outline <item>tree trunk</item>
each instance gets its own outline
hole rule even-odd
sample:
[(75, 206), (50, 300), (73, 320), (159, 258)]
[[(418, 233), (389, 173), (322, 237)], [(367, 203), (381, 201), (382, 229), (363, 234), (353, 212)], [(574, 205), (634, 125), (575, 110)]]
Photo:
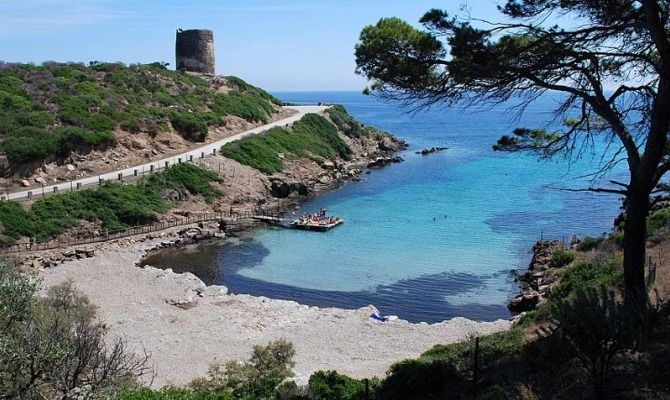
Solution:
[(623, 245), (624, 255), (623, 260), (625, 293), (625, 303), (641, 311), (643, 311), (648, 304), (648, 295), (646, 289), (645, 279), (646, 221), (649, 210), (649, 195), (651, 194), (644, 190), (630, 190), (627, 198)]

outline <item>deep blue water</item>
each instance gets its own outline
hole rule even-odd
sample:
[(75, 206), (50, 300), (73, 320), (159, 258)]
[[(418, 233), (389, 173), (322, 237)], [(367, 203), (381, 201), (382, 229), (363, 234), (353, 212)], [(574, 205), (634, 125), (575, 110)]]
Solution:
[[(295, 300), (310, 305), (355, 308), (374, 303), (384, 314), (394, 314), (411, 321), (437, 322), (457, 315), (484, 321), (509, 317), (505, 302), (517, 291), (509, 271), (526, 268), (530, 246), (541, 237), (569, 240), (572, 235), (598, 235), (610, 230), (613, 219), (620, 210), (617, 197), (591, 193), (558, 191), (554, 187), (586, 188), (592, 178), (583, 176), (593, 171), (599, 160), (588, 155), (580, 159), (539, 161), (536, 156), (493, 152), (491, 146), (501, 135), (510, 133), (514, 127), (550, 127), (555, 100), (550, 95), (528, 108), (522, 118), (516, 119), (507, 106), (485, 109), (444, 108), (415, 113), (357, 93), (345, 92), (309, 92), (305, 93), (274, 93), (285, 101), (296, 103), (328, 102), (342, 104), (360, 121), (387, 131), (408, 141), (410, 149), (402, 154), (406, 161), (364, 175), (362, 182), (351, 182), (304, 205), (303, 210), (329, 209), (329, 213), (343, 217), (346, 223), (327, 234), (271, 228), (245, 237), (219, 243), (174, 250), (148, 262), (194, 272), (206, 281), (228, 286), (232, 292)], [(447, 151), (427, 156), (416, 155), (414, 151), (433, 146), (449, 146)], [(613, 171), (613, 176), (620, 177), (622, 171)]]

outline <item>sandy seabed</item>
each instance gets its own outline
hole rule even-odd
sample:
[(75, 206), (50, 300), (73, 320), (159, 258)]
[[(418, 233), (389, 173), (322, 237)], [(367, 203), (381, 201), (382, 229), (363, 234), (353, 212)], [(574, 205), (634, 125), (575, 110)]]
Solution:
[(254, 345), (284, 338), (292, 342), (296, 350), (294, 370), (299, 381), (304, 381), (316, 370), (334, 370), (358, 378), (383, 377), (391, 364), (406, 358), (416, 357), (434, 345), (464, 340), (475, 334), (486, 334), (508, 329), (512, 322), (504, 320), (478, 323), (461, 317), (435, 324), (410, 323), (401, 319), (378, 324), (369, 318), (372, 306), (354, 310), (311, 307), (294, 302), (247, 295), (229, 295), (224, 287), (214, 286), (207, 287), (193, 274), (176, 274), (171, 271), (136, 266), (147, 250), (160, 244), (161, 240), (155, 239), (123, 246), (112, 245), (98, 252), (95, 257), (73, 261), (40, 272), (44, 289), (69, 279), (98, 306), (98, 315), (107, 326), (111, 336), (124, 336), (131, 350), (141, 354), (145, 349), (151, 356), (150, 362), (154, 369), (153, 386), (186, 384), (196, 377), (205, 377), (209, 365), (214, 361), (244, 360), (248, 358)]

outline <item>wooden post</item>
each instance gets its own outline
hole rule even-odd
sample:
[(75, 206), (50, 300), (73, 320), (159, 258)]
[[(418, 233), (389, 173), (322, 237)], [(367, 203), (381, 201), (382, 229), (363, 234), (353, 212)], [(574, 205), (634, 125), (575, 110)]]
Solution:
[(474, 357), (473, 374), (473, 398), (476, 399), (478, 394), (479, 367), (479, 358), (480, 342), (480, 338), (476, 336), (475, 341)]
[(365, 387), (365, 399), (368, 400), (369, 400), (369, 379), (367, 378), (364, 379)]

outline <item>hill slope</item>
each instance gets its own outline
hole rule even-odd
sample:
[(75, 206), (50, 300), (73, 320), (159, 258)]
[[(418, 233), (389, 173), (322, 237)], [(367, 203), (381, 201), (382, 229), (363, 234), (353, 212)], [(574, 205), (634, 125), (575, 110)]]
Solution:
[(0, 64), (0, 150), (5, 152), (11, 172), (21, 169), (26, 176), (41, 163), (56, 161), (62, 162), (73, 153), (84, 154), (92, 150), (100, 150), (116, 146), (122, 134), (138, 135), (149, 140), (162, 133), (176, 133), (189, 142), (203, 142), (212, 128), (225, 127), (231, 115), (252, 123), (265, 123), (277, 112), (280, 101), (269, 94), (235, 77), (205, 79), (198, 76), (168, 70), (161, 64), (127, 66), (120, 64), (93, 63), (87, 67), (80, 64), (45, 63), (41, 66), (14, 64)]

